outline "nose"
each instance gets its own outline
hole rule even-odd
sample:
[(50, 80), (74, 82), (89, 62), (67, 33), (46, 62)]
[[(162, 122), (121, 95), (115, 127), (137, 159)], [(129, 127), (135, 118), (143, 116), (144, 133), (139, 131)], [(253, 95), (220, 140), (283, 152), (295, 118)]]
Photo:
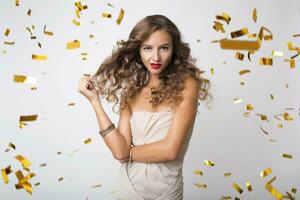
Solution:
[(155, 50), (154, 52), (153, 50), (153, 60), (157, 62), (158, 61), (160, 60), (160, 55), (159, 50)]

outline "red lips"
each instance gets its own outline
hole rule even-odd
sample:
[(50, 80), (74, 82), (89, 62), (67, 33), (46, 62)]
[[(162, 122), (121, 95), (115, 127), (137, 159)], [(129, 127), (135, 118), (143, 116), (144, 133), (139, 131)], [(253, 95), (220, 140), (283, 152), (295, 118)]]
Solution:
[(153, 69), (159, 69), (161, 66), (161, 64), (151, 63), (150, 64)]

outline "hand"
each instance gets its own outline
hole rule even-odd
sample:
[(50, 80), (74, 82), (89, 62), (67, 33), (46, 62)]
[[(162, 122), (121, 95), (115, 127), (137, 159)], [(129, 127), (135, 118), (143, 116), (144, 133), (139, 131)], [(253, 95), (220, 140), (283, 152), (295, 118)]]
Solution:
[(86, 76), (82, 76), (80, 79), (78, 86), (78, 92), (85, 96), (90, 102), (96, 99), (98, 99), (98, 93), (93, 83), (93, 81), (91, 77)]

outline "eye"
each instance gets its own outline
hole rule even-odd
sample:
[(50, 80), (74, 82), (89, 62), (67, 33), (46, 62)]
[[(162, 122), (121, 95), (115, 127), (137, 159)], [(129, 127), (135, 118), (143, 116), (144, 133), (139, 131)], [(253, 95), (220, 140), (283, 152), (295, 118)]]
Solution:
[(160, 48), (165, 51), (169, 49), (169, 47), (165, 46), (165, 47)]
[(143, 49), (147, 51), (151, 49), (150, 47), (144, 47)]

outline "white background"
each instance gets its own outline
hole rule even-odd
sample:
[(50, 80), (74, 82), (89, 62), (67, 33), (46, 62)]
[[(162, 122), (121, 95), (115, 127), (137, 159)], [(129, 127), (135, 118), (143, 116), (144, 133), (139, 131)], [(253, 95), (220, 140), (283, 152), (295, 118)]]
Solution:
[[(116, 161), (98, 133), (97, 122), (91, 106), (76, 90), (80, 76), (85, 73), (94, 73), (105, 57), (109, 56), (116, 41), (120, 39), (127, 39), (129, 33), (137, 21), (150, 14), (163, 14), (175, 22), (182, 33), (184, 41), (188, 42), (199, 67), (206, 71), (205, 75), (212, 83), (212, 92), (215, 102), (211, 110), (203, 104), (200, 105), (192, 139), (185, 159), (183, 172), (184, 180), (184, 195), (186, 200), (201, 199), (219, 199), (223, 196), (240, 197), (244, 199), (274, 199), (264, 187), (267, 181), (276, 176), (276, 180), (273, 184), (280, 192), (284, 193), (294, 187), (298, 190), (296, 196), (300, 198), (300, 183), (299, 110), (300, 104), (299, 79), (300, 67), (299, 58), (296, 59), (296, 69), (289, 69), (289, 63), (283, 61), (296, 54), (287, 49), (287, 41), (292, 41), (295, 46), (300, 46), (300, 39), (291, 35), (300, 33), (300, 1), (294, 0), (216, 1), (218, 0), (204, 1), (189, 0), (183, 1), (137, 1), (108, 1), (115, 6), (110, 8), (105, 1), (82, 1), (82, 5), (88, 5), (88, 9), (81, 12), (80, 26), (76, 26), (71, 22), (75, 17), (74, 1), (55, 1), (21, 0), (18, 8), (14, 1), (0, 0), (0, 6), (0, 140), (0, 169), (11, 165), (14, 172), (22, 168), (20, 163), (13, 157), (20, 154), (32, 162), (30, 169), (37, 175), (30, 180), (33, 187), (32, 197), (23, 190), (15, 190), (17, 179), (13, 172), (9, 176), (9, 183), (5, 184), (0, 179), (0, 199), (10, 200), (75, 199), (115, 199), (116, 179), (120, 163)], [(222, 50), (218, 44), (211, 44), (212, 39), (230, 38), (230, 32), (247, 27), (250, 33), (257, 33), (262, 25), (273, 31), (273, 41), (263, 41), (261, 49), (253, 55), (251, 63), (246, 56), (243, 62), (234, 58), (236, 51)], [(217, 32), (212, 28), (215, 16), (224, 12), (228, 13), (232, 19), (229, 25), (223, 22), (226, 33)], [(284, 57), (273, 57), (273, 66), (267, 67), (259, 64), (259, 57), (271, 57), (272, 50), (284, 51)], [(37, 85), (13, 83), (14, 74), (37, 77)], [(19, 115), (38, 114), (38, 119), (20, 130), (18, 126)], [(294, 121), (277, 120), (273, 116), (287, 111), (293, 117)], [(81, 41), (80, 49), (66, 50), (66, 43), (76, 39)], [(118, 116), (110, 111), (113, 104), (108, 104), (103, 100), (107, 112), (113, 122), (118, 123)], [(45, 54), (49, 58), (45, 61), (31, 60), (31, 54)], [(120, 8), (125, 9), (125, 15), (121, 25), (115, 24)], [(260, 177), (259, 173), (270, 166), (274, 171), (264, 179)], [(242, 115), (246, 110), (246, 104), (252, 104), (254, 108), (248, 118)], [(32, 41), (26, 27), (36, 26), (32, 33), (38, 37)], [(55, 32), (53, 37), (43, 34), (43, 26), (47, 24), (47, 30)], [(258, 12), (257, 24), (252, 21), (252, 11), (256, 7)], [(245, 191), (241, 194), (234, 190), (232, 185), (235, 182)], [(10, 142), (16, 145), (16, 150), (4, 152)], [(203, 160), (210, 160), (215, 162), (214, 168), (204, 165)], [(102, 12), (112, 13), (112, 19), (102, 19)], [(252, 73), (241, 76), (237, 73), (243, 69), (249, 69)], [(248, 192), (245, 185), (246, 181), (251, 181), (253, 192)], [(268, 116), (269, 121), (261, 121), (257, 114), (264, 114)], [(293, 160), (282, 158), (283, 153), (293, 154)], [(207, 184), (207, 189), (195, 187), (194, 183)], [(15, 41), (15, 46), (5, 45), (3, 41)], [(234, 104), (233, 98), (242, 98), (242, 103)], [(205, 174), (201, 176), (194, 174), (194, 170), (200, 170)], [(12, 31), (7, 38), (4, 33), (8, 27)], [(87, 145), (82, 142), (90, 137), (93, 141)], [(81, 53), (88, 53), (87, 60), (82, 60)], [(229, 178), (222, 175), (227, 172), (233, 173)], [(32, 10), (31, 16), (26, 15), (28, 8)], [(270, 134), (263, 134), (260, 125)], [(31, 86), (37, 86), (37, 91), (31, 91)], [(97, 184), (103, 184), (100, 188), (91, 188)], [(209, 72), (212, 67), (215, 71), (214, 76)], [(270, 100), (270, 94), (274, 94), (275, 100)], [(47, 167), (38, 167), (43, 163), (47, 163)], [(278, 123), (282, 124), (284, 128), (277, 128)], [(41, 49), (37, 46), (38, 40), (42, 45)], [(76, 102), (75, 106), (67, 106), (72, 102)], [(60, 183), (58, 177), (65, 177)], [(90, 39), (89, 34), (94, 34), (94, 38)], [(240, 85), (241, 80), (245, 82), (244, 86)], [(39, 187), (33, 185), (40, 181)], [(269, 142), (271, 138), (278, 142)], [(58, 150), (63, 155), (57, 155)]]

